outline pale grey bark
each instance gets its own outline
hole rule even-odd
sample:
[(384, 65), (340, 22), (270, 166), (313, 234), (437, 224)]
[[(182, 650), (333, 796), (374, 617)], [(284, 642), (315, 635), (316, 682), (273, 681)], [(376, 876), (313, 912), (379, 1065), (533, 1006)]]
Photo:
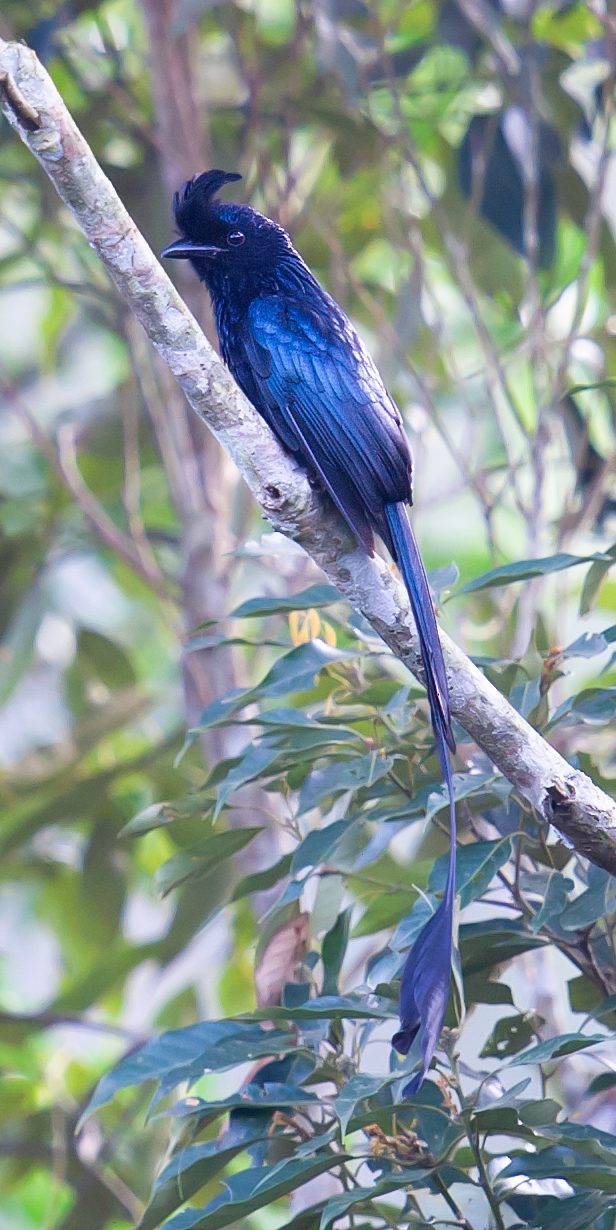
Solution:
[[(403, 589), (383, 560), (368, 557), (358, 548), (328, 499), (312, 489), (304, 472), (285, 454), (261, 418), (235, 385), (122, 204), (75, 125), (47, 73), (27, 46), (0, 42), (0, 89), (4, 113), (44, 168), (104, 264), (124, 302), (132, 309), (159, 353), (165, 359), (190, 402), (232, 456), (272, 526), (300, 542), (349, 601), (363, 613), (388, 646), (420, 679), (422, 674), (416, 635)], [(448, 673), (453, 714), (517, 790), (584, 855), (616, 874), (616, 803), (580, 772), (575, 770), (527, 723), (446, 635), (441, 633)]]

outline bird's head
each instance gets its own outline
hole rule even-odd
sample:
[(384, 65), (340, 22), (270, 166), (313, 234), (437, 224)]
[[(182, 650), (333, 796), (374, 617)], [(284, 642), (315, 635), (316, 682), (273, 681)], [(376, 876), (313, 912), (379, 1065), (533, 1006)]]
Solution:
[(161, 255), (166, 258), (189, 259), (200, 277), (207, 282), (210, 272), (238, 272), (251, 268), (271, 268), (283, 252), (290, 248), (290, 240), (282, 228), (249, 206), (217, 200), (214, 196), (225, 183), (234, 182), (241, 178), (240, 174), (211, 170), (196, 176), (185, 184), (181, 192), (175, 194), (173, 204), (174, 217), (181, 237), (166, 247)]

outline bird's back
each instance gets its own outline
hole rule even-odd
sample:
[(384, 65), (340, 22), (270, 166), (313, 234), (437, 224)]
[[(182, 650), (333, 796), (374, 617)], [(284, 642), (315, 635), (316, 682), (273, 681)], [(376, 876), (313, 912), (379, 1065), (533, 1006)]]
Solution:
[(387, 503), (411, 501), (411, 456), (400, 417), (367, 350), (342, 310), (320, 287), (293, 248), (275, 269), (249, 270), (238, 284), (214, 277), (210, 285), (224, 358), (238, 383), (287, 448), (321, 478), (362, 545), (372, 550), (374, 530), (389, 544), (389, 530), (382, 511)]

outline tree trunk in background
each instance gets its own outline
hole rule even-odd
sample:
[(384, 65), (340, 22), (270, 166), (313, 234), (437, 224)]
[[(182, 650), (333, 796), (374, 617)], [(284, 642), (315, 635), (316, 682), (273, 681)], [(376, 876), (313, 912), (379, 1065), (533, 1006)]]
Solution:
[[(218, 443), (189, 406), (166, 368), (156, 366), (166, 412), (155, 424), (182, 530), (183, 570), (182, 579), (184, 632), (206, 621), (218, 621), (226, 612), (229, 580), (226, 554), (232, 546), (227, 519), (238, 477)], [(153, 103), (160, 153), (161, 176), (171, 219), (171, 198), (187, 179), (210, 165), (207, 115), (197, 106), (189, 31), (175, 36), (172, 29), (176, 6), (173, 0), (142, 0), (149, 40)], [(188, 724), (193, 723), (207, 704), (236, 685), (231, 649), (223, 647), (184, 655), (183, 672)], [(171, 272), (176, 278), (180, 293), (212, 341), (214, 330), (207, 296), (189, 266), (176, 262)], [(222, 753), (221, 732), (213, 732), (203, 747), (209, 761)]]

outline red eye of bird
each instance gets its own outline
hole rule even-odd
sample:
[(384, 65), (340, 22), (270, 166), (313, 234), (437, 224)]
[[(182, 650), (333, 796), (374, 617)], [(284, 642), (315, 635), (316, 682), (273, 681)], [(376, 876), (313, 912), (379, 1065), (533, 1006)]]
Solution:
[(229, 234), (227, 242), (230, 246), (237, 247), (241, 246), (244, 242), (245, 238), (244, 234), (240, 231), (236, 231)]

